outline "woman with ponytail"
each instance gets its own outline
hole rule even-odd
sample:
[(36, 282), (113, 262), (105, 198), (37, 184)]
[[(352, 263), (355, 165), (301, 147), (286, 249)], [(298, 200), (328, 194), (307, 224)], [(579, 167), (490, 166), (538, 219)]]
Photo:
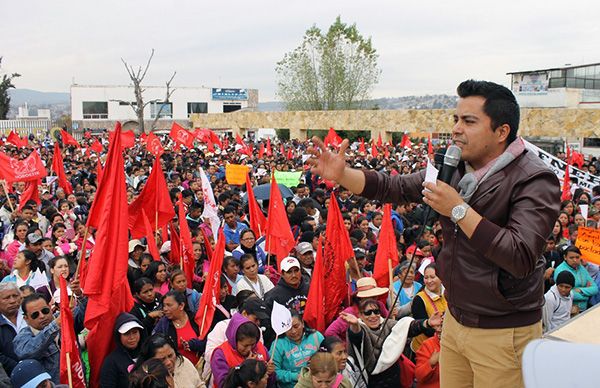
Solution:
[(267, 364), (263, 361), (252, 359), (247, 359), (239, 365), (231, 369), (224, 380), (223, 388), (264, 388), (268, 386)]

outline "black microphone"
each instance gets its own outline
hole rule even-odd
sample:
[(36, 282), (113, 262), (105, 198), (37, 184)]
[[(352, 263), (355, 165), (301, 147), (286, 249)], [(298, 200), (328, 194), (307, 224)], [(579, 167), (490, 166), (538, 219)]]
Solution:
[(446, 148), (440, 148), (434, 155), (434, 164), (437, 170), (441, 171), (444, 161), (444, 157), (447, 150)]
[(450, 184), (453, 175), (456, 170), (461, 158), (462, 151), (459, 147), (455, 145), (450, 145), (444, 155), (443, 166), (438, 177), (438, 179), (448, 184)]

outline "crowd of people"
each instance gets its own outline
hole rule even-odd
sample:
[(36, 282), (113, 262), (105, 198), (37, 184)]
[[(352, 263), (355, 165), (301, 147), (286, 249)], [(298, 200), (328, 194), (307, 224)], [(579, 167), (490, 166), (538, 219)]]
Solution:
[[(399, 253), (399, 265), (393, 269), (391, 287), (380, 287), (372, 276), (383, 218), (383, 203), (352, 194), (349, 190), (312, 174), (304, 161), (309, 142), (272, 140), (274, 150), (267, 155), (256, 152), (264, 141), (244, 139), (243, 146), (230, 139), (231, 145), (210, 152), (203, 143), (191, 149), (174, 147), (168, 137), (162, 138), (165, 149), (160, 160), (174, 208), (180, 194), (194, 249), (195, 264), (192, 287), (188, 287), (187, 278), (178, 258), (173, 259), (170, 233), (157, 233), (155, 248), (144, 238), (130, 239), (128, 281), (135, 304), (131, 311), (121, 313), (114, 324), (114, 348), (102, 364), (100, 387), (108, 387), (394, 387), (439, 387), (440, 346), (443, 318), (448, 305), (435, 260), (444, 243), (440, 222), (430, 219), (422, 202), (393, 203), (391, 217)], [(87, 300), (78, 269), (82, 255), (88, 258), (96, 243), (93, 229), (86, 230), (86, 220), (98, 189), (98, 161), (105, 153), (90, 153), (88, 149), (94, 139), (83, 139), (81, 147), (63, 146), (63, 162), (72, 193), (49, 178), (38, 185), (39, 195), (22, 202), (26, 186), (22, 181), (2, 185), (0, 216), (1, 257), (0, 264), (0, 378), (2, 386), (47, 387), (62, 383), (59, 376), (61, 327), (59, 314), (60, 276), (67, 280), (75, 327), (84, 361), (86, 350), (86, 330), (83, 324)], [(587, 262), (575, 244), (579, 226), (598, 228), (600, 220), (600, 186), (591, 193), (576, 189), (572, 200), (565, 200), (545, 247), (543, 330), (552, 330), (599, 301), (600, 272), (596, 264)], [(328, 208), (334, 192), (355, 254), (347, 263), (347, 298), (339, 308), (339, 315), (321, 333), (302, 320), (320, 240), (325, 237)], [(265, 246), (265, 238), (250, 228), (246, 186), (228, 184), (225, 172), (226, 163), (248, 165), (252, 186), (268, 183), (273, 171), (302, 172), (299, 182), (290, 188), (293, 194), (283, 200), (296, 247), (284, 258), (275, 258)], [(200, 338), (201, 329), (195, 319), (210, 266), (208, 252), (216, 241), (210, 220), (202, 217), (205, 202), (199, 168), (205, 171), (215, 196), (226, 242), (217, 307), (206, 338)], [(409, 174), (425, 168), (431, 157), (426, 141), (413, 145), (380, 144), (365, 152), (356, 141), (347, 152), (347, 163), (353, 167), (378, 171), (391, 176)], [(155, 158), (139, 138), (133, 146), (124, 150), (128, 202), (133, 202), (144, 188)], [(36, 151), (49, 169), (52, 164), (52, 139), (34, 140), (32, 148), (18, 148), (6, 144), (1, 151), (19, 160)], [(291, 311), (291, 328), (281, 337), (276, 336), (269, 321), (275, 301)], [(598, 171), (600, 162), (591, 158), (585, 165)], [(97, 138), (107, 147), (109, 137), (106, 133)], [(258, 201), (267, 215), (268, 200)], [(254, 152), (239, 152), (252, 143)], [(151, 255), (154, 250), (161, 254), (158, 260)]]

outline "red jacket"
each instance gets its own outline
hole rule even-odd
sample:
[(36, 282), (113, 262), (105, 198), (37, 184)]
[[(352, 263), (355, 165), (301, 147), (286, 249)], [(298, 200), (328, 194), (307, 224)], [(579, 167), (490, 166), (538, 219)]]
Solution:
[(431, 355), (435, 352), (440, 352), (440, 341), (438, 335), (436, 335), (423, 342), (416, 354), (416, 363), (415, 376), (417, 380), (417, 388), (440, 388), (439, 375), (439, 362), (433, 368), (429, 362)]

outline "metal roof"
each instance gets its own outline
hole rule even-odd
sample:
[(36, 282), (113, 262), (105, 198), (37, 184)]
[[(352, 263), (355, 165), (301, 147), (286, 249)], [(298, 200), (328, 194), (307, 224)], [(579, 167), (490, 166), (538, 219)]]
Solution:
[(535, 70), (518, 71), (505, 73), (508, 75), (526, 73), (535, 73), (551, 71), (556, 70), (560, 70), (585, 67), (591, 66), (600, 65), (600, 63), (592, 63), (590, 64), (581, 65), (567, 66), (550, 68)]

